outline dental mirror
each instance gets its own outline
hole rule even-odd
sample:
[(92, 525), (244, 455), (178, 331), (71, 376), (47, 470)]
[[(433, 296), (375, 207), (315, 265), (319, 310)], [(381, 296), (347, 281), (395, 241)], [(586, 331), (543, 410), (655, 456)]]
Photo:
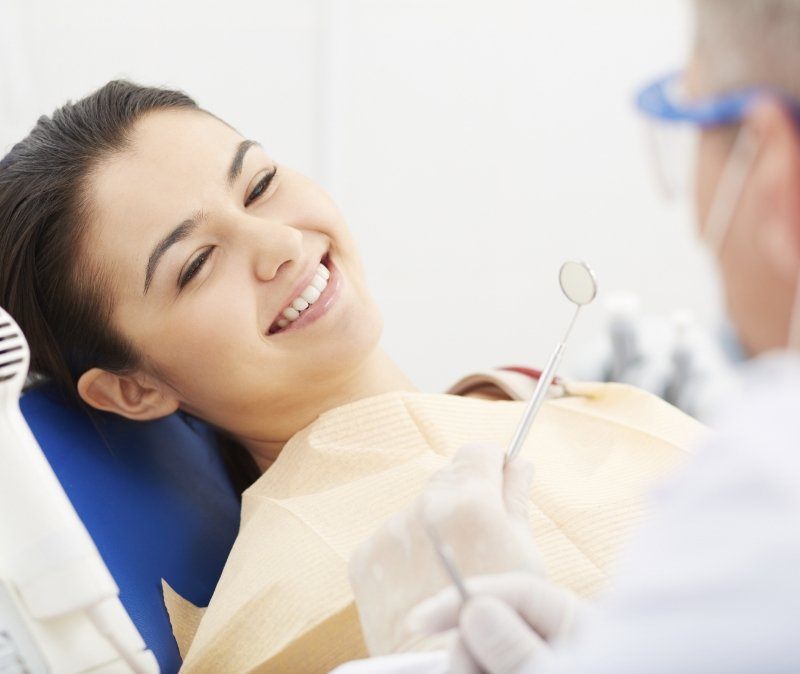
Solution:
[(568, 261), (563, 264), (559, 273), (559, 281), (562, 291), (567, 298), (576, 305), (576, 309), (561, 342), (557, 346), (540, 377), (536, 387), (506, 453), (505, 463), (510, 462), (520, 451), (530, 429), (531, 425), (543, 403), (561, 360), (569, 336), (582, 306), (589, 304), (596, 298), (597, 286), (595, 275), (587, 263), (578, 261)]
[(569, 261), (563, 264), (559, 273), (559, 282), (563, 293), (570, 301), (579, 306), (587, 305), (595, 299), (597, 292), (597, 286), (594, 274), (590, 267), (585, 262)]

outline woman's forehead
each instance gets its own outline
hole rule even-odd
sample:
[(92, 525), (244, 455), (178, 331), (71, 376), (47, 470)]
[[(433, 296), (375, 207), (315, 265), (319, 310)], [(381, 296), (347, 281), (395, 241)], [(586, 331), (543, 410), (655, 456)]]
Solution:
[(93, 173), (90, 185), (93, 219), (88, 235), (91, 241), (90, 250), (115, 264), (124, 284), (129, 285), (126, 276), (135, 274), (146, 261), (149, 248), (185, 218), (203, 207), (213, 194), (227, 188), (226, 177), (231, 156), (243, 139), (238, 133), (212, 116), (198, 111), (160, 111), (147, 115), (137, 122), (130, 136), (130, 142), (126, 148), (101, 162)]
[(118, 174), (126, 174), (129, 178), (141, 176), (145, 184), (149, 183), (148, 178), (162, 180), (170, 184), (194, 180), (198, 175), (224, 172), (226, 163), (231, 152), (242, 139), (238, 133), (214, 117), (201, 111), (188, 110), (169, 110), (149, 113), (136, 123), (130, 135), (130, 142), (126, 150), (111, 157), (109, 162)]

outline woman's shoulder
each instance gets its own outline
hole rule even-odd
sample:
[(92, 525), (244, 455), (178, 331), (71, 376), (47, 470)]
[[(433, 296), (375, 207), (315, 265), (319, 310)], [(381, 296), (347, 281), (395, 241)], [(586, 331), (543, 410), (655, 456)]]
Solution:
[(465, 397), (492, 400), (526, 400), (531, 397), (538, 381), (540, 371), (520, 366), (508, 366), (476, 371), (462, 377), (446, 390), (446, 393)]

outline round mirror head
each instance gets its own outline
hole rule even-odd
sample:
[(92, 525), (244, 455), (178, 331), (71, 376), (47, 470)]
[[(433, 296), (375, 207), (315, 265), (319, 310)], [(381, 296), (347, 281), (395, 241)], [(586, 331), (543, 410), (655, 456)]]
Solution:
[(595, 299), (597, 292), (597, 286), (594, 274), (590, 267), (585, 262), (569, 261), (562, 265), (559, 275), (559, 281), (563, 292), (569, 300), (578, 305), (585, 305), (590, 303)]

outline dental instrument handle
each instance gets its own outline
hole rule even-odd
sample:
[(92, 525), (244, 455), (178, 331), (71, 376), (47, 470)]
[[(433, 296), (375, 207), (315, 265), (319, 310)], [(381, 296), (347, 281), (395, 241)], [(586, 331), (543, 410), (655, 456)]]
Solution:
[(536, 388), (529, 402), (522, 419), (506, 452), (505, 465), (515, 458), (521, 449), (528, 434), (531, 425), (543, 403), (546, 398), (548, 389), (552, 381), (564, 350), (565, 345), (562, 341), (557, 347), (539, 378)]
[(546, 398), (548, 390), (554, 378), (564, 352), (568, 338), (580, 310), (578, 305), (563, 339), (556, 347), (538, 381), (537, 385), (507, 450), (504, 465), (507, 464), (515, 458), (521, 449), (528, 434), (532, 423)]
[(466, 603), (470, 597), (464, 578), (454, 560), (450, 547), (442, 541), (434, 527), (429, 523), (425, 521), (424, 526), (437, 556), (443, 568), (455, 586), (461, 598), (462, 603)]

